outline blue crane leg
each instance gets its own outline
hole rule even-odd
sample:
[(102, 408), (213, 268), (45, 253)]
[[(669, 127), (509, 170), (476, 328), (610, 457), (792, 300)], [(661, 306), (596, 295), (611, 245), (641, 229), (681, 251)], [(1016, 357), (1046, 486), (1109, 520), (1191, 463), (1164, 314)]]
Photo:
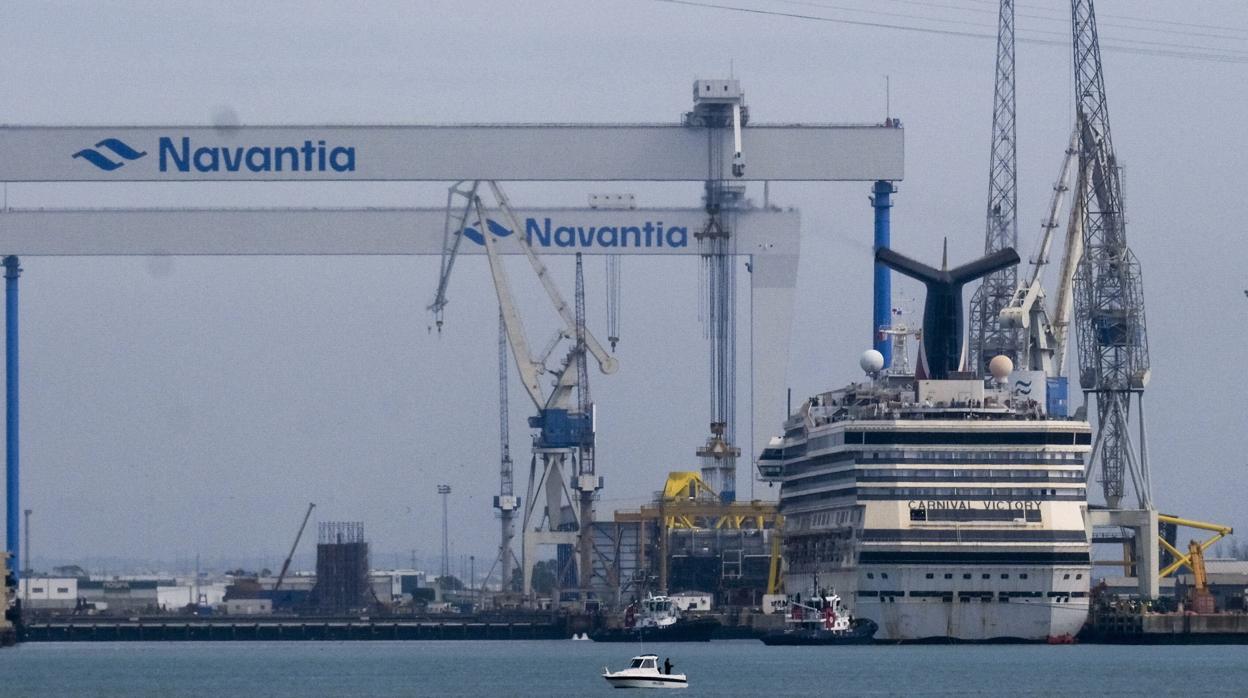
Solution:
[[(892, 338), (880, 333), (880, 329), (891, 326), (891, 271), (884, 265), (876, 261), (874, 265), (874, 301), (872, 335), (874, 348), (882, 354), (885, 367), (891, 366), (892, 357)], [(897, 191), (891, 182), (881, 180), (876, 182), (873, 187), (872, 203), (874, 210), (874, 249), (889, 248), (891, 234), (890, 223), (891, 195)]]

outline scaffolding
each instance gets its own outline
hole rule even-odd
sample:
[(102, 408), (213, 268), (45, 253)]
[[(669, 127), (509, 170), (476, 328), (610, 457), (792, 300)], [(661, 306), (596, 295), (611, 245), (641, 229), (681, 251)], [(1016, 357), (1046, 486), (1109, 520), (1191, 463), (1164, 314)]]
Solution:
[(369, 592), (368, 573), (368, 543), (364, 540), (363, 522), (321, 522), (318, 526), (318, 538), (316, 572), (317, 580), (313, 595), (316, 611), (324, 613), (343, 613), (358, 609), (367, 605)]

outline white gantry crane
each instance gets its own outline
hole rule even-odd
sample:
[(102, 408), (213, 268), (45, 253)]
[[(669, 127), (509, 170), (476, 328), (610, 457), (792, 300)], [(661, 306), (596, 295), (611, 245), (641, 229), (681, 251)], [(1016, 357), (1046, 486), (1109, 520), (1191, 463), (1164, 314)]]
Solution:
[[(593, 500), (602, 483), (593, 466), (594, 419), (584, 372), (586, 354), (594, 358), (603, 374), (615, 373), (619, 363), (584, 326), (583, 311), (576, 313), (557, 289), (548, 270), (524, 238), (525, 228), (499, 185), (493, 181), (459, 183), (450, 189), (442, 271), (435, 300), (429, 307), (440, 323), (450, 276), (462, 237), (475, 227), (484, 244), (499, 305), (503, 330), (523, 386), (538, 412), (528, 423), (536, 430), (522, 522), (522, 570), (524, 595), (532, 594), (532, 572), (538, 545), (571, 545), (577, 550), (579, 586), (586, 589), (591, 572), (587, 563), (592, 542)], [(510, 238), (527, 258), (563, 325), (539, 355), (532, 354), (502, 259), (504, 238)], [(549, 369), (546, 362), (564, 338), (574, 341), (558, 369)], [(491, 218), (479, 192), (489, 188), (504, 224)], [(506, 493), (498, 498), (500, 513), (504, 504), (514, 509), (520, 504)], [(543, 376), (550, 374), (549, 387), (543, 385)], [(504, 511), (504, 525), (510, 519)]]

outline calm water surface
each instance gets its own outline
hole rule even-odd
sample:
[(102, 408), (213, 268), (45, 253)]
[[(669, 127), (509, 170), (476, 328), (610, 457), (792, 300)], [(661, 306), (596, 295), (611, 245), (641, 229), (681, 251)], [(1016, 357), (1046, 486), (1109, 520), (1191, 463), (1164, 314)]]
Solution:
[[(599, 675), (604, 665), (619, 669), (639, 647), (574, 641), (482, 641), (478, 642), (214, 643), (38, 643), (0, 651), (0, 697), (82, 696), (169, 697), (182, 696), (262, 696), (272, 698), (319, 696), (555, 696), (636, 695), (609, 688)], [(647, 645), (644, 650), (673, 658), (677, 670), (689, 673), (691, 686), (678, 696), (913, 696), (1248, 695), (1248, 647), (980, 646), (887, 646), (804, 648), (773, 648), (745, 640), (692, 644)]]

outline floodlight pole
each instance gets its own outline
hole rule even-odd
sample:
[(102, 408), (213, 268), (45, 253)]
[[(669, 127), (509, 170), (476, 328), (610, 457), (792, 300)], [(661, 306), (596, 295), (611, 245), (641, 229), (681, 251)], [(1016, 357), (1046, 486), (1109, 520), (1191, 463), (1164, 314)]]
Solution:
[(21, 510), (19, 492), (19, 441), (18, 338), (18, 279), (21, 272), (18, 257), (11, 255), (4, 257), (6, 314), (5, 322), (6, 375), (6, 546), (15, 580), (21, 578), (19, 524)]

